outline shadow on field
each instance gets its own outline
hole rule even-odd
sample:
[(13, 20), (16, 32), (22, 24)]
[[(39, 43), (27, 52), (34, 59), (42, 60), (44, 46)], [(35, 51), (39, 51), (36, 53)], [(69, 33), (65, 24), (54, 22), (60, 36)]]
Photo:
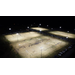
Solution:
[(16, 52), (12, 46), (10, 46), (10, 42), (6, 40), (6, 38), (2, 35), (0, 35), (0, 58), (20, 58), (21, 56)]

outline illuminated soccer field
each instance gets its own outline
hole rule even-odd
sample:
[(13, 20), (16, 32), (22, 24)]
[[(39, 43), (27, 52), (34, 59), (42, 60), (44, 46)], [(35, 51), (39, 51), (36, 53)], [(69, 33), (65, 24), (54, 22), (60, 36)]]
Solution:
[(64, 37), (69, 37), (67, 38), (75, 39), (75, 34), (70, 33), (66, 32), (58, 31), (51, 31), (48, 33), (51, 33), (57, 35)]
[(59, 39), (58, 39), (54, 37), (49, 36), (45, 36), (37, 32), (31, 32), (33, 31), (30, 32), (18, 33), (10, 35), (5, 35), (6, 39), (11, 42), (11, 44), (16, 52), (22, 57), (25, 58), (39, 58), (44, 57), (42, 58), (49, 57), (54, 57), (54, 55), (55, 55), (59, 52), (63, 50), (67, 47), (69, 46), (69, 42)]
[(31, 29), (42, 31), (48, 31), (48, 29), (39, 27), (32, 27)]

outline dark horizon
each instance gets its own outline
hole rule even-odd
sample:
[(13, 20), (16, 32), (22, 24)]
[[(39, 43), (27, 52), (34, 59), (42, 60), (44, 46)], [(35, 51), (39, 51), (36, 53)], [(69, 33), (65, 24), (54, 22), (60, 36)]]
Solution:
[[(60, 25), (63, 29), (64, 29), (73, 31), (75, 28), (75, 16), (0, 16), (0, 28), (7, 28), (8, 29), (10, 27), (14, 28), (17, 27), (23, 28), (24, 27), (30, 26), (32, 23), (35, 27), (36, 26), (40, 23), (42, 24), (42, 27), (46, 27), (48, 24), (50, 29), (51, 27), (55, 28), (59, 28)], [(34, 23), (35, 23), (35, 24), (34, 25)]]
[(66, 23), (64, 22), (72, 23), (73, 22), (74, 24), (75, 20), (75, 16), (0, 16), (0, 21), (1, 19), (0, 23), (6, 24), (5, 23), (9, 24), (16, 23), (28, 23), (28, 24), (36, 22), (34, 23), (47, 23), (45, 24), (49, 23), (48, 24), (52, 23), (56, 23), (60, 24), (58, 22), (64, 23), (62, 22)]

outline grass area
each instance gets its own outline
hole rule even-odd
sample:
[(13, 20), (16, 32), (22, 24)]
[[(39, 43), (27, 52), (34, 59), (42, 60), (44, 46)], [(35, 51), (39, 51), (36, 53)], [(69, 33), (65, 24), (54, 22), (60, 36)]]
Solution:
[[(44, 48), (42, 52), (43, 53), (43, 56), (42, 57), (46, 57), (47, 56), (47, 57), (53, 57), (56, 54), (62, 50), (65, 49), (65, 45), (67, 45), (67, 43), (61, 40), (58, 39), (55, 39), (56, 38), (50, 37), (50, 36), (39, 36), (39, 37), (35, 37), (35, 38), (34, 37), (29, 39), (27, 38), (26, 41), (24, 41), (22, 40), (22, 41), (14, 42), (13, 43), (11, 42), (12, 45), (14, 49), (15, 48), (15, 51), (18, 51), (19, 54), (24, 57), (28, 57), (29, 58), (31, 55), (33, 58), (36, 57), (36, 58), (41, 57), (41, 51), (40, 51), (41, 50), (40, 47), (43, 47)], [(62, 41), (61, 45), (60, 44), (56, 46), (55, 44), (59, 42)], [(36, 43), (36, 42), (41, 42), (41, 43), (38, 44), (38, 45), (34, 45), (34, 43)], [(47, 45), (47, 43), (51, 43)], [(13, 37), (13, 39), (16, 37)], [(31, 43), (31, 46), (30, 46), (30, 43)], [(40, 41), (39, 39), (41, 39)], [(41, 42), (42, 40), (43, 42)], [(33, 47), (32, 45), (34, 45)], [(32, 39), (32, 40), (29, 40)], [(19, 44), (21, 44), (19, 45)], [(64, 45), (64, 44), (66, 44)], [(62, 49), (60, 50), (60, 49)], [(29, 34), (30, 35), (30, 34)], [(9, 39), (8, 39), (9, 40)], [(45, 43), (46, 43), (46, 44)], [(60, 46), (59, 46), (60, 45)]]
[[(18, 53), (14, 48), (15, 46), (14, 47), (11, 46), (11, 42), (8, 41), (3, 35), (0, 35), (0, 46), (1, 46), (0, 48), (2, 48), (0, 49), (0, 58), (19, 58), (21, 57)], [(57, 47), (56, 46), (52, 46), (54, 50), (54, 53), (50, 53), (47, 55), (47, 57), (44, 58), (50, 58), (50, 57), (54, 57), (54, 55), (58, 54), (61, 51), (68, 47), (68, 46), (72, 44), (70, 43), (69, 45), (62, 47), (61, 49), (58, 49), (55, 51), (55, 50)], [(45, 40), (44, 38), (42, 38), (42, 36), (35, 37), (31, 38), (32, 40), (38, 38), (42, 39), (42, 40)], [(29, 41), (30, 42), (30, 39), (27, 38), (26, 41)], [(46, 35), (44, 34), (44, 36), (50, 36), (46, 33)], [(36, 47), (35, 49), (39, 49), (35, 46)], [(20, 51), (19, 54), (23, 49)], [(51, 36), (51, 38), (54, 38)], [(24, 52), (22, 52), (25, 55)], [(41, 35), (43, 35), (42, 33)], [(56, 38), (57, 40), (58, 38)], [(36, 43), (36, 40), (35, 40)], [(40, 46), (41, 44), (38, 47)], [(32, 47), (34, 49), (34, 48)], [(49, 48), (50, 49), (50, 47)], [(29, 50), (29, 48), (28, 49)], [(41, 52), (40, 53), (41, 54)], [(32, 36), (32, 35), (31, 35)], [(13, 38), (12, 39), (13, 39)], [(23, 41), (23, 40), (22, 40)], [(52, 41), (52, 40), (51, 41)], [(63, 40), (64, 41), (64, 40)], [(51, 44), (50, 44), (51, 45)], [(59, 47), (59, 46), (58, 46)], [(31, 50), (30, 50), (31, 51)], [(36, 54), (35, 54), (36, 55)], [(38, 56), (37, 57), (38, 57)]]
[(7, 40), (6, 39), (3, 35), (0, 35), (0, 58), (16, 58), (20, 57), (18, 58), (22, 57), (16, 52), (15, 51), (13, 47), (11, 45), (10, 47), (10, 42)]

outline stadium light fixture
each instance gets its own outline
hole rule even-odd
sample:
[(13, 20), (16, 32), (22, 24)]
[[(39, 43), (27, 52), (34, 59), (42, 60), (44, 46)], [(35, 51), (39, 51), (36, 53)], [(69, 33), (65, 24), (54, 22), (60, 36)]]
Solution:
[(68, 38), (67, 36), (66, 38)]
[(19, 35), (19, 33), (16, 33), (16, 35)]
[(61, 27), (62, 26), (58, 27), (61, 28)]
[(41, 26), (41, 22), (39, 25)]
[(40, 31), (42, 31), (41, 29)]
[(30, 26), (26, 27), (29, 28), (29, 27)]
[(11, 30), (11, 28), (8, 29)]

